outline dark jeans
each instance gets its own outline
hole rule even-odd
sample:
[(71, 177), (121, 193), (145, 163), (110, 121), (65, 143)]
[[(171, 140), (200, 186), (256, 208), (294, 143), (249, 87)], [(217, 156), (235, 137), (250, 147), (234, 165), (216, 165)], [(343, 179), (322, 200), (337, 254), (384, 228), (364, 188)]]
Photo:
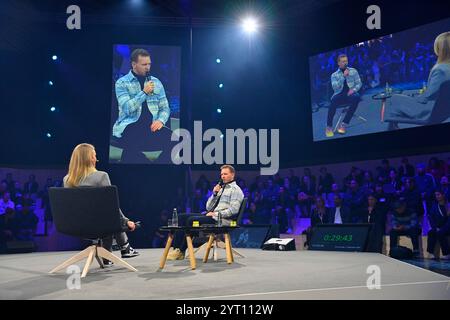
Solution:
[(124, 131), (121, 138), (112, 137), (113, 145), (123, 149), (121, 160), (122, 163), (133, 163), (138, 164), (147, 163), (151, 162), (144, 156), (143, 152), (162, 151), (158, 158), (155, 162), (165, 164), (171, 164), (171, 151), (174, 145), (179, 142), (171, 141), (171, 137), (172, 131), (166, 127), (162, 127), (159, 131), (151, 132), (150, 127), (151, 123), (145, 126), (141, 124), (134, 124), (134, 123), (127, 126)]
[(398, 237), (402, 235), (409, 236), (411, 239), (413, 247), (413, 251), (419, 251), (419, 242), (420, 228), (409, 228), (411, 229), (403, 230), (396, 230), (392, 229), (390, 233), (390, 247), (391, 249), (397, 246), (398, 244)]
[(440, 228), (438, 232), (436, 229), (431, 229), (428, 234), (427, 249), (428, 252), (433, 254), (434, 253), (434, 249), (437, 241), (439, 241), (443, 255), (447, 255), (450, 254), (450, 252), (449, 243), (447, 238), (450, 234), (450, 225), (448, 224)]
[[(211, 217), (206, 216), (198, 213), (183, 213), (178, 215), (178, 226), (192, 226), (193, 221), (199, 221), (199, 224), (216, 224), (216, 221)], [(174, 249), (178, 248), (183, 253), (187, 248), (186, 235), (184, 231), (178, 229), (174, 235), (173, 245), (172, 245)]]
[(331, 105), (329, 106), (327, 120), (327, 126), (332, 128), (333, 124), (333, 119), (335, 115), (337, 107), (343, 105), (348, 105), (349, 107), (344, 118), (343, 123), (349, 124), (356, 110), (361, 99), (359, 94), (355, 93), (350, 96), (347, 96), (347, 92), (342, 92), (335, 96), (331, 100)]

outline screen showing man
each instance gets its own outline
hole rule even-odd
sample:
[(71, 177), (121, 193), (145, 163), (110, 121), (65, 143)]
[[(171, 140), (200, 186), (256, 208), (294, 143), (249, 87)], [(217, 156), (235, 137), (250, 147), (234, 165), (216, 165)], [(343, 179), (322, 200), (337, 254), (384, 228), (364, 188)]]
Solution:
[(421, 126), (450, 122), (450, 19), (446, 19), (412, 29), (385, 36), (310, 57), (311, 104), (312, 114), (313, 140), (317, 141), (333, 139)]
[(111, 119), (112, 123), (112, 133), (110, 147), (110, 163), (144, 164), (149, 163), (158, 164), (171, 164), (171, 151), (174, 144), (171, 140), (172, 131), (179, 127), (179, 108), (180, 90), (179, 86), (180, 74), (180, 52), (179, 47), (115, 45), (114, 49), (113, 66), (114, 70), (113, 75), (114, 79), (112, 113)]

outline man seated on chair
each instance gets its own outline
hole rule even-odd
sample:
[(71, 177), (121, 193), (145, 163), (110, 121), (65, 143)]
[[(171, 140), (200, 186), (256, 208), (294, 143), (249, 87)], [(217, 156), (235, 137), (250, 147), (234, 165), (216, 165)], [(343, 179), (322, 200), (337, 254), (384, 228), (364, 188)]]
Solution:
[[(70, 161), (68, 174), (64, 178), (64, 187), (95, 187), (110, 186), (111, 184), (108, 174), (102, 171), (97, 171), (95, 167), (97, 162), (96, 153), (94, 146), (86, 143), (83, 143), (76, 146), (73, 151)], [(119, 232), (113, 235), (121, 249), (121, 258), (130, 258), (139, 255), (139, 253), (131, 247), (128, 241), (128, 238), (125, 232)], [(124, 231), (134, 231), (136, 227), (135, 223), (130, 220), (123, 215), (122, 211), (120, 211)], [(112, 246), (113, 236), (102, 239), (102, 245), (107, 250), (112, 251)], [(113, 263), (105, 259), (104, 264), (109, 265)]]
[[(234, 180), (235, 178), (235, 169), (230, 165), (223, 165), (221, 168), (221, 182), (214, 187), (213, 193), (209, 198), (206, 205), (207, 214), (201, 214), (196, 213), (190, 214), (179, 214), (178, 219), (179, 226), (192, 226), (192, 221), (197, 221), (201, 224), (217, 224), (218, 216), (220, 214), (222, 218), (222, 225), (226, 226), (230, 225), (231, 218), (237, 215), (244, 197), (244, 195), (241, 189)], [(174, 236), (173, 246), (174, 250), (168, 254), (167, 260), (180, 260), (184, 259), (184, 253), (187, 248), (187, 245), (184, 231), (178, 230)]]
[(171, 164), (171, 150), (175, 143), (171, 141), (171, 130), (164, 125), (169, 121), (170, 113), (170, 109), (163, 85), (159, 79), (149, 75), (151, 64), (151, 60), (149, 52), (144, 49), (135, 49), (131, 55), (131, 69), (128, 73), (117, 80), (115, 84), (115, 89), (119, 111), (117, 120), (114, 124), (112, 141), (118, 146), (123, 148), (121, 162), (126, 163), (148, 163), (149, 161), (143, 153), (145, 151), (162, 150), (162, 153), (154, 163)]
[(346, 128), (350, 122), (357, 108), (360, 101), (360, 96), (358, 92), (363, 85), (358, 72), (355, 68), (348, 67), (348, 57), (344, 54), (340, 54), (337, 59), (337, 61), (339, 68), (331, 76), (331, 82), (334, 93), (331, 99), (331, 104), (328, 110), (326, 133), (326, 137), (334, 137), (333, 126), (333, 119), (335, 115), (337, 107), (341, 105), (348, 105), (349, 107), (343, 120), (337, 130), (338, 133), (342, 134), (346, 134)]

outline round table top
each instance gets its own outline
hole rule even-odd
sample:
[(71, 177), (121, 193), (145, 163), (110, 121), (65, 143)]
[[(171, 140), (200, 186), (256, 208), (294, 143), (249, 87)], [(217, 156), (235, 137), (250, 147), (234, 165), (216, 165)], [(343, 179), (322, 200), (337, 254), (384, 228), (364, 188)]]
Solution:
[(389, 88), (391, 89), (387, 92), (385, 90), (378, 93), (372, 96), (372, 99), (379, 100), (391, 98), (393, 95), (394, 94), (399, 94), (403, 92), (404, 91), (397, 89), (393, 88)]

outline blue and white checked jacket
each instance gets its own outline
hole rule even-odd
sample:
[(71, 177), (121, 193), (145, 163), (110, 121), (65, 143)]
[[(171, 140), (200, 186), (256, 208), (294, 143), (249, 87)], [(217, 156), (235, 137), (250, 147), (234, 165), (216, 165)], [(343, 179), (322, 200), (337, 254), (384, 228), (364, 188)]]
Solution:
[[(217, 220), (217, 212), (221, 213), (223, 225), (230, 225), (230, 218), (233, 216), (238, 214), (244, 195), (240, 187), (236, 183), (235, 181), (224, 186), (223, 192), (220, 198), (219, 202), (214, 211), (213, 219)], [(217, 196), (211, 195), (208, 200), (206, 206), (208, 213), (212, 208), (216, 202), (218, 197), (222, 191), (221, 190)]]
[[(134, 76), (131, 71), (117, 80), (115, 86), (115, 90), (118, 103), (119, 113), (118, 118), (113, 127), (113, 136), (121, 138), (124, 130), (128, 125), (137, 121), (141, 115), (142, 107), (142, 103), (146, 101), (154, 120), (159, 120), (165, 125), (170, 115), (170, 108), (166, 97), (164, 88), (160, 80), (155, 77), (151, 76), (151, 80), (156, 85), (153, 93), (149, 95), (142, 91), (138, 79)], [(149, 78), (145, 83), (150, 82)]]
[(339, 69), (332, 74), (331, 77), (331, 81), (332, 87), (334, 91), (333, 97), (338, 94), (341, 93), (344, 85), (344, 81), (347, 80), (347, 84), (349, 88), (356, 92), (358, 92), (362, 85), (362, 82), (359, 75), (357, 70), (349, 67), (349, 74), (346, 79), (343, 74), (341, 70)]

